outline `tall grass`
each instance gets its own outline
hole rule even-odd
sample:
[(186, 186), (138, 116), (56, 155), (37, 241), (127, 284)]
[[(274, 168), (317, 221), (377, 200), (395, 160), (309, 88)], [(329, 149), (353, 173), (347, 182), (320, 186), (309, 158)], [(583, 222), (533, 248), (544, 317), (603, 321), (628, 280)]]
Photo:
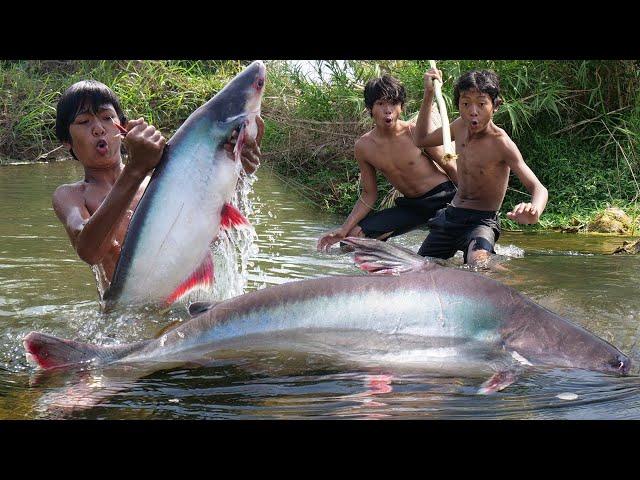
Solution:
[[(640, 129), (640, 68), (636, 61), (448, 61), (437, 62), (445, 77), (443, 91), (451, 118), (457, 116), (457, 106), (452, 104), (454, 80), (461, 74), (472, 69), (493, 69), (500, 77), (504, 101), (493, 120), (506, 130), (518, 145), (526, 161), (550, 191), (550, 201), (540, 225), (526, 228), (548, 228), (560, 225), (576, 216), (586, 216), (609, 205), (621, 205), (633, 210), (640, 193), (639, 183), (638, 140)], [(276, 97), (270, 105), (279, 110), (271, 129), (273, 144), (278, 146), (271, 161), (288, 178), (294, 177), (307, 188), (305, 194), (334, 212), (347, 213), (358, 197), (358, 170), (352, 152), (354, 140), (371, 127), (370, 118), (364, 107), (362, 92), (367, 79), (388, 72), (402, 81), (407, 89), (406, 119), (416, 114), (422, 100), (424, 71), (429, 68), (428, 61), (359, 61), (343, 63), (331, 62), (322, 83), (306, 81), (299, 71), (290, 71), (286, 65), (281, 65), (275, 80), (283, 92), (291, 91), (286, 82), (292, 82), (296, 93), (285, 102)], [(530, 197), (517, 179), (513, 176), (502, 211)], [(379, 179), (383, 199), (390, 186)], [(523, 228), (503, 218), (507, 228)]]
[(59, 150), (54, 150), (59, 145), (55, 135), (55, 111), (57, 101), (66, 88), (78, 81), (86, 79), (95, 79), (109, 86), (120, 98), (123, 108), (130, 118), (143, 116), (169, 136), (191, 112), (223, 87), (247, 62), (219, 61), (117, 61), (5, 61), (0, 64), (0, 157), (25, 160), (41, 158), (54, 149), (53, 158), (65, 154)]
[[(538, 228), (550, 228), (590, 214), (609, 205), (619, 205), (634, 211), (640, 194), (640, 161), (637, 154), (640, 137), (640, 65), (638, 61), (589, 60), (573, 61), (468, 61), (438, 60), (438, 66), (444, 74), (443, 92), (451, 118), (457, 117), (457, 106), (452, 104), (454, 80), (470, 69), (489, 68), (499, 74), (504, 102), (493, 119), (513, 137), (525, 159), (550, 192), (550, 202)], [(404, 118), (417, 114), (423, 94), (423, 73), (429, 68), (426, 60), (325, 61), (315, 63), (321, 81), (312, 81), (294, 63), (270, 60), (263, 109), (266, 129), (262, 147), (264, 158), (283, 178), (320, 207), (341, 214), (349, 212), (359, 194), (359, 172), (352, 153), (356, 139), (371, 128), (372, 122), (364, 104), (363, 91), (367, 81), (386, 72), (399, 78), (408, 90)], [(248, 62), (228, 61), (117, 61), (0, 61), (0, 157), (27, 160), (43, 158), (59, 145), (54, 135), (55, 105), (62, 91), (79, 79), (94, 78), (110, 86), (120, 98), (129, 118), (143, 116), (170, 136), (186, 117), (220, 88)], [(510, 182), (503, 210), (530, 197), (515, 176)], [(390, 191), (389, 183), (379, 176), (380, 200)], [(59, 149), (47, 157), (54, 158), (67, 153)], [(503, 217), (506, 227), (517, 227)]]

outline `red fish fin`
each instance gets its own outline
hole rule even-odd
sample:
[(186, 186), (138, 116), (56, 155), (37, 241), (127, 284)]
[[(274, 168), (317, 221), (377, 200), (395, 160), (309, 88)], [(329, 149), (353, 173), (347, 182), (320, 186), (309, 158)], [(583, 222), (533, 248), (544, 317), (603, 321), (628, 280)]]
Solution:
[(504, 389), (516, 381), (518, 377), (518, 372), (515, 370), (505, 370), (495, 373), (493, 376), (483, 383), (477, 393), (480, 394), (491, 394)]
[(213, 285), (214, 279), (214, 267), (211, 252), (208, 252), (200, 266), (181, 284), (173, 292), (164, 302), (167, 307), (197, 288), (209, 288)]
[(53, 336), (37, 332), (30, 332), (23, 340), (23, 345), (25, 349), (28, 362), (44, 369), (49, 369), (73, 365), (88, 362), (97, 356), (100, 350), (99, 346), (63, 339)]
[(231, 227), (238, 227), (244, 225), (249, 225), (249, 222), (239, 210), (230, 203), (225, 203), (222, 209), (221, 215), (220, 228), (227, 229)]

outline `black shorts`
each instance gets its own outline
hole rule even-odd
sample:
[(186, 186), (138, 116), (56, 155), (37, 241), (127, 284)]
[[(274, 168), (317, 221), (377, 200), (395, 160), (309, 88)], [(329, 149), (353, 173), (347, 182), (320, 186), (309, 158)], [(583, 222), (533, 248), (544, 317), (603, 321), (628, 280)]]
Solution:
[(494, 246), (500, 235), (501, 231), (498, 213), (494, 211), (482, 211), (448, 206), (428, 222), (429, 233), (418, 252), (419, 255), (447, 259), (453, 256), (458, 250), (462, 250), (464, 254), (464, 262), (467, 263), (467, 253), (468, 247), (472, 240), (476, 239), (476, 247), (495, 253)]
[(398, 197), (395, 201), (396, 206), (376, 212), (371, 213), (358, 223), (366, 237), (373, 238), (392, 232), (388, 238), (405, 233), (421, 226), (426, 226), (428, 221), (441, 209), (445, 208), (452, 200), (457, 190), (455, 184), (449, 180), (435, 187), (423, 195), (415, 198), (403, 197)]

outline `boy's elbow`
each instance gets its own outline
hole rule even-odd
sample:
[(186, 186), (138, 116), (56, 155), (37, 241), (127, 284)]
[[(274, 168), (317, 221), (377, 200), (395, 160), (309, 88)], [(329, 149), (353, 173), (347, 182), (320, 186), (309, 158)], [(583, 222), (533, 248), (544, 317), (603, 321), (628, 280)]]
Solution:
[(427, 138), (423, 136), (424, 137), (414, 137), (414, 144), (419, 148), (424, 148), (430, 146), (429, 144), (428, 146)]
[(76, 249), (79, 258), (89, 265), (94, 265), (98, 263), (102, 260), (102, 256), (98, 255), (96, 251), (85, 247), (78, 246)]

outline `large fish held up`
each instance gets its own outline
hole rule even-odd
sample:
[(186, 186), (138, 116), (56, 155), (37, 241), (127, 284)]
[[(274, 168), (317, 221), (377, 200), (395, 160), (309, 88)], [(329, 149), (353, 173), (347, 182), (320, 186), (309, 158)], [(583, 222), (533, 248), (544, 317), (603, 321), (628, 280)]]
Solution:
[[(230, 202), (241, 170), (240, 152), (247, 137), (255, 139), (257, 132), (256, 118), (259, 114), (265, 82), (266, 71), (263, 62), (255, 61), (236, 76), (210, 100), (193, 112), (168, 141), (162, 157), (131, 220), (111, 284), (102, 299), (103, 309), (108, 311), (119, 305), (147, 305), (168, 306), (196, 288), (211, 286), (214, 276), (210, 245), (217, 236), (219, 229), (249, 223)], [(235, 130), (239, 133), (233, 155), (226, 151), (223, 147)]]
[[(395, 275), (337, 276), (295, 281), (255, 291), (215, 304), (192, 304), (190, 310), (194, 318), (163, 334), (159, 338), (126, 344), (102, 346), (61, 339), (43, 333), (31, 332), (23, 341), (28, 360), (45, 370), (79, 366), (86, 372), (120, 366), (132, 377), (144, 375), (169, 365), (196, 363), (219, 356), (228, 351), (248, 349), (279, 342), (287, 348), (318, 350), (330, 354), (335, 352), (386, 368), (395, 360), (406, 361), (406, 352), (396, 356), (398, 344), (409, 345), (411, 362), (432, 369), (460, 372), (498, 358), (503, 367), (491, 369), (490, 378), (479, 387), (478, 393), (492, 393), (503, 389), (518, 379), (520, 371), (530, 365), (578, 368), (626, 376), (632, 361), (614, 346), (578, 325), (542, 307), (510, 287), (478, 273), (438, 265), (401, 248), (371, 239), (344, 239), (356, 248), (355, 261), (361, 268), (373, 273), (399, 273)], [(104, 389), (93, 392), (85, 381), (82, 397), (84, 407), (110, 392)], [(71, 397), (66, 393), (54, 401), (75, 408)]]

